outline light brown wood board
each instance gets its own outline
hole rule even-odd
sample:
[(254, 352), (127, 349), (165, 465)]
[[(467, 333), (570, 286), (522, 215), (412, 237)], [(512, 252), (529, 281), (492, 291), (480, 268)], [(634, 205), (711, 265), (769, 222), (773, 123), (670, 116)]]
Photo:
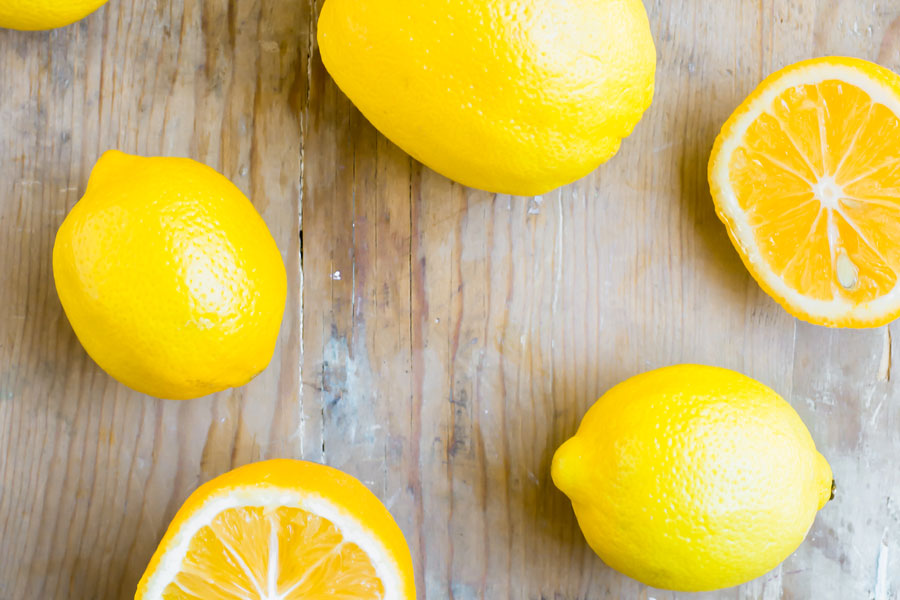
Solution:
[[(784, 313), (748, 276), (714, 213), (704, 173), (717, 127), (767, 73), (799, 59), (826, 54), (860, 55), (900, 72), (900, 6), (893, 0), (679, 0), (646, 2), (659, 54), (655, 103), (615, 159), (583, 180), (540, 198), (514, 198), (467, 190), (416, 163), (374, 130), (329, 79), (315, 47), (315, 17), (322, 3), (303, 0), (114, 0), (77, 25), (43, 34), (0, 30), (0, 599), (128, 599), (169, 519), (196, 485), (234, 466), (261, 458), (291, 456), (326, 462), (358, 476), (388, 504), (410, 541), (421, 598), (615, 599), (895, 599), (900, 597), (900, 380), (891, 358), (900, 336), (896, 326), (867, 331), (834, 331), (802, 324)], [(737, 589), (693, 596), (649, 589), (606, 568), (581, 538), (568, 502), (549, 481), (549, 459), (595, 398), (615, 383), (642, 370), (679, 362), (711, 363), (740, 370), (774, 387), (796, 407), (836, 472), (838, 495), (819, 515), (806, 543), (774, 572)], [(288, 304), (278, 348), (270, 367), (247, 387), (188, 403), (161, 402), (132, 392), (112, 380), (87, 357), (64, 317), (53, 287), (50, 253), (56, 228), (83, 191), (91, 166), (102, 151), (112, 147), (135, 153), (191, 156), (220, 170), (251, 197), (279, 243), (289, 274)]]

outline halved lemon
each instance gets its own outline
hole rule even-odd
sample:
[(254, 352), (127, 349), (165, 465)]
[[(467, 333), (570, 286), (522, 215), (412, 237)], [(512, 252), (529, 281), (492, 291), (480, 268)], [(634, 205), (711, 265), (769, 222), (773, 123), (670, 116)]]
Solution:
[(869, 61), (842, 57), (827, 57), (800, 62), (771, 75), (746, 99), (726, 122), (715, 143), (709, 165), (709, 181), (718, 214), (749, 271), (765, 291), (793, 315), (813, 323), (835, 327), (878, 327), (900, 316), (900, 76)]
[(358, 600), (414, 600), (415, 594), (411, 556), (403, 534), (383, 504), (358, 480), (330, 467), (297, 460), (271, 460), (240, 467), (199, 487), (178, 511), (140, 581), (135, 598), (142, 600)]

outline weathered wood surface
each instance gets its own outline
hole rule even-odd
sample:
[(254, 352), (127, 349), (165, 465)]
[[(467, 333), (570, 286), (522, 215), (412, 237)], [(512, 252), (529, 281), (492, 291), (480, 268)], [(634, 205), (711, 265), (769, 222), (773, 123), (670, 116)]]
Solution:
[[(193, 1), (113, 0), (103, 10), (74, 26), (50, 33), (24, 33), (0, 30), (0, 368), (0, 600), (129, 598), (172, 514), (197, 485), (235, 465), (261, 458), (298, 455), (300, 329), (299, 214), (301, 159), (301, 115), (310, 21), (308, 5), (290, 0)], [(283, 254), (288, 272), (290, 293), (278, 348), (269, 368), (245, 388), (188, 403), (158, 401), (130, 391), (107, 376), (83, 351), (61, 309), (52, 280), (51, 251), (56, 229), (83, 191), (93, 162), (108, 147), (136, 153), (190, 156), (222, 171), (250, 197), (267, 222)]]
[[(549, 481), (549, 459), (593, 400), (615, 382), (649, 368), (688, 360), (736, 368), (774, 387), (797, 407), (836, 472), (839, 496), (818, 517), (807, 541), (783, 566), (753, 583), (697, 599), (895, 600), (900, 595), (900, 375), (890, 358), (900, 330), (832, 331), (797, 323), (765, 295), (747, 275), (714, 214), (705, 179), (705, 162), (719, 124), (766, 73), (812, 54), (847, 54), (869, 58), (900, 72), (900, 6), (893, 0), (647, 0), (659, 56), (656, 103), (614, 160), (586, 179), (538, 199), (495, 196), (455, 185), (411, 160), (371, 127), (336, 88), (323, 68), (314, 45), (315, 0), (114, 0), (77, 26), (50, 33), (0, 33), (0, 599), (127, 599), (168, 520), (195, 485), (233, 466), (268, 456), (300, 456), (329, 463), (361, 478), (388, 504), (409, 538), (421, 598), (624, 599), (669, 600), (688, 596), (648, 589), (606, 568), (584, 544), (567, 501)], [(279, 346), (270, 369), (244, 389), (180, 405), (139, 396), (114, 382), (89, 360), (72, 333), (53, 290), (49, 253), (56, 228), (82, 192), (92, 163), (109, 146), (140, 153), (188, 155), (220, 169), (248, 193), (272, 229), (288, 265), (291, 291)], [(302, 197), (302, 255), (297, 227)]]

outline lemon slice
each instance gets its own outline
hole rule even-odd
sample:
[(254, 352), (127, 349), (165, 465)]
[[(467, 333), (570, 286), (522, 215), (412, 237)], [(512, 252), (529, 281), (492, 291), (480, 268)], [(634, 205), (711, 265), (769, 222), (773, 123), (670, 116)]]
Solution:
[(838, 327), (876, 327), (900, 317), (900, 85), (900, 76), (875, 64), (854, 58), (826, 57), (798, 63), (768, 77), (726, 122), (715, 144), (709, 164), (709, 180), (717, 211), (745, 264), (760, 286), (795, 316), (816, 324)]
[(247, 465), (214, 479), (194, 492), (176, 515), (139, 583), (136, 600), (305, 600), (316, 599), (413, 600), (415, 596), (411, 558), (402, 533), (386, 509), (371, 492), (357, 480), (337, 470), (317, 464), (292, 460), (274, 460)]

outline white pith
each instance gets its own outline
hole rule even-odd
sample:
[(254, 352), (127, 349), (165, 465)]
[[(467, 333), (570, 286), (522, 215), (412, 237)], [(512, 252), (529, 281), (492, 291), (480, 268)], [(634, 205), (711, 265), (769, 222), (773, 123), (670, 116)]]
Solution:
[(823, 208), (831, 210), (838, 209), (839, 207), (838, 201), (844, 197), (843, 189), (835, 180), (833, 175), (828, 174), (821, 177), (816, 182), (812, 183), (812, 188), (815, 198), (819, 201)]
[[(731, 184), (729, 169), (732, 154), (742, 145), (746, 132), (762, 113), (770, 112), (777, 97), (789, 88), (804, 85), (814, 85), (830, 80), (844, 81), (866, 92), (874, 103), (883, 105), (896, 115), (900, 116), (900, 97), (885, 85), (853, 68), (833, 63), (823, 63), (787, 72), (769, 84), (768, 89), (753, 101), (733, 123), (728, 137), (721, 145), (712, 175), (719, 188), (718, 208), (732, 226), (732, 233), (738, 240), (756, 274), (775, 294), (790, 305), (800, 307), (808, 314), (829, 321), (837, 321), (849, 318), (862, 321), (875, 321), (900, 307), (900, 281), (887, 293), (867, 303), (857, 305), (837, 293), (832, 300), (822, 300), (808, 297), (789, 287), (779, 275), (772, 270), (762, 255), (746, 213), (740, 206)], [(824, 216), (829, 219), (828, 236), (833, 250), (836, 232), (831, 225), (831, 214), (840, 213), (849, 223), (853, 223), (843, 212), (838, 201), (844, 198), (841, 182), (837, 182), (832, 174), (827, 174), (816, 181), (809, 181)], [(832, 259), (840, 285), (850, 290), (856, 282), (858, 268), (845, 253), (832, 250)]]
[[(210, 498), (184, 522), (174, 537), (152, 576), (148, 581), (144, 598), (151, 600), (161, 600), (163, 592), (180, 571), (193, 537), (204, 527), (210, 524), (222, 511), (241, 507), (280, 508), (298, 508), (326, 519), (335, 525), (343, 536), (343, 543), (354, 543), (368, 555), (385, 590), (384, 600), (401, 600), (403, 583), (398, 567), (382, 543), (352, 515), (321, 496), (282, 489), (238, 488)], [(277, 561), (270, 561), (265, 581), (258, 581), (244, 564), (242, 568), (256, 585), (256, 591), (261, 600), (281, 600), (289, 590), (278, 594), (276, 587), (277, 579)], [(277, 550), (277, 537), (269, 540), (270, 552), (274, 543)]]

